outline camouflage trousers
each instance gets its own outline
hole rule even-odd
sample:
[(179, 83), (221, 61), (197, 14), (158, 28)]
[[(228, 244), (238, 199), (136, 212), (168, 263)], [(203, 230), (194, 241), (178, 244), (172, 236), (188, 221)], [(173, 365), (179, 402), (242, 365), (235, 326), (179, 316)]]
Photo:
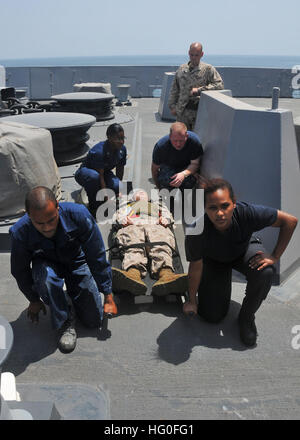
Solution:
[(118, 231), (116, 237), (117, 241), (120, 245), (127, 246), (135, 244), (151, 243), (161, 241), (169, 244), (159, 244), (140, 247), (131, 247), (127, 249), (124, 249), (124, 257), (122, 263), (122, 269), (127, 271), (130, 267), (134, 267), (140, 270), (142, 277), (145, 277), (147, 273), (147, 269), (148, 257), (151, 263), (150, 272), (152, 277), (157, 279), (160, 269), (167, 267), (173, 270), (172, 253), (172, 249), (175, 250), (175, 240), (173, 232), (167, 227), (156, 224), (145, 224), (143, 225), (130, 225), (123, 228)]
[(178, 122), (182, 122), (186, 125), (188, 130), (192, 131), (194, 128), (196, 120), (197, 114), (197, 110), (187, 109), (185, 108), (182, 113), (178, 113), (176, 117), (176, 121)]

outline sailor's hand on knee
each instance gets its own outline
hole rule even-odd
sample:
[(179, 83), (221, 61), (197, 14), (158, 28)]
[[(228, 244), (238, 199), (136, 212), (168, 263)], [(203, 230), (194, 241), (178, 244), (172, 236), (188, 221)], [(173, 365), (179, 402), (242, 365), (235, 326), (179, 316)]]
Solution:
[(175, 181), (176, 183), (176, 178), (177, 174), (172, 176), (171, 177), (172, 180), (170, 180), (170, 186), (171, 186), (175, 187), (176, 185)]
[(185, 176), (183, 172), (179, 172), (171, 177), (170, 186), (177, 187), (181, 186), (185, 178)]
[(276, 263), (277, 259), (272, 256), (269, 255), (265, 255), (263, 251), (258, 251), (255, 255), (255, 256), (250, 259), (249, 263), (249, 267), (252, 269), (261, 270), (268, 266), (270, 266)]
[(42, 311), (45, 316), (46, 314), (46, 308), (43, 302), (39, 300), (40, 301), (34, 302), (30, 302), (27, 312), (27, 317), (34, 323), (38, 323), (39, 321), (39, 312)]
[(108, 315), (116, 315), (118, 311), (117, 312), (117, 307), (114, 301), (113, 296), (112, 294), (106, 294), (104, 300), (104, 313)]
[(193, 316), (197, 314), (197, 304), (193, 303), (189, 301), (187, 301), (183, 306), (183, 311), (186, 315)]

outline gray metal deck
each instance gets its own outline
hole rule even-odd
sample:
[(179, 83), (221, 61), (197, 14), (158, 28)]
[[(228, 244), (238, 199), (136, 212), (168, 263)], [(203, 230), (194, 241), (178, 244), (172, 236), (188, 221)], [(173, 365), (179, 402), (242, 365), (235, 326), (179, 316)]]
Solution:
[[(106, 389), (110, 404), (110, 415), (113, 420), (151, 420), (220, 419), (224, 420), (245, 419), (300, 419), (300, 337), (292, 333), (294, 326), (300, 326), (300, 271), (296, 272), (281, 286), (272, 288), (271, 292), (259, 311), (256, 320), (259, 333), (258, 344), (255, 348), (247, 349), (240, 343), (236, 320), (246, 284), (234, 282), (231, 307), (228, 315), (221, 324), (207, 324), (199, 318), (184, 317), (178, 303), (166, 303), (163, 299), (153, 304), (134, 305), (131, 297), (120, 297), (119, 315), (108, 322), (108, 331), (102, 333), (84, 328), (78, 323), (78, 342), (74, 352), (66, 355), (57, 351), (55, 338), (51, 329), (49, 313), (41, 318), (37, 328), (26, 319), (27, 300), (19, 291), (10, 273), (9, 254), (3, 252), (0, 256), (0, 313), (11, 323), (14, 333), (14, 346), (3, 370), (16, 374), (17, 388), (32, 400), (41, 400), (40, 391), (36, 397), (33, 385), (40, 390), (51, 386), (58, 390), (60, 385), (88, 385), (94, 400), (97, 390)], [(133, 106), (116, 109), (118, 119), (123, 121), (129, 158), (124, 178), (133, 181), (134, 185), (148, 190), (152, 187), (150, 169), (152, 150), (155, 142), (168, 132), (170, 123), (161, 121), (157, 113), (159, 100), (154, 98), (133, 99)], [(98, 122), (89, 130), (91, 145), (104, 138), (106, 129), (113, 120), (104, 125)], [(300, 100), (280, 100), (280, 107), (291, 105), (295, 116), (300, 116)], [(183, 266), (187, 269), (183, 245), (181, 226), (177, 226), (178, 245), (181, 250)], [(247, 102), (267, 107), (271, 105), (271, 100), (250, 98)], [(71, 179), (63, 178), (63, 184), (69, 191), (77, 187)], [(98, 413), (91, 411), (85, 414), (84, 418), (98, 418)], [(65, 408), (55, 401), (56, 407), (64, 415)], [(71, 175), (70, 169), (60, 170), (66, 176)]]

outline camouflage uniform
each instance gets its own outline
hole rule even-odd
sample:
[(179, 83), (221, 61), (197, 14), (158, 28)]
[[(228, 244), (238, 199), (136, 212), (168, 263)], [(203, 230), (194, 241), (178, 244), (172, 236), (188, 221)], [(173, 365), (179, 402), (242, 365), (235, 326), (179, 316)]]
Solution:
[[(192, 130), (195, 124), (200, 96), (201, 91), (212, 90), (219, 90), (224, 88), (224, 84), (220, 75), (212, 65), (200, 62), (198, 66), (194, 68), (188, 63), (180, 66), (176, 73), (170, 92), (168, 103), (171, 110), (176, 110), (176, 121), (185, 123), (189, 131)], [(199, 96), (190, 96), (191, 88), (200, 88)]]
[(140, 244), (158, 242), (163, 242), (169, 244), (157, 244), (153, 246), (131, 247), (124, 250), (124, 257), (122, 261), (122, 270), (128, 270), (131, 266), (139, 269), (142, 277), (146, 277), (147, 271), (148, 256), (151, 262), (151, 274), (154, 278), (158, 277), (160, 269), (165, 268), (169, 268), (173, 270), (172, 253), (172, 249), (175, 250), (175, 240), (174, 235), (169, 226), (165, 227), (157, 223), (160, 215), (168, 220), (169, 225), (173, 224), (173, 219), (172, 215), (166, 207), (160, 205), (156, 202), (147, 202), (141, 201), (128, 203), (119, 209), (116, 215), (116, 222), (121, 224), (123, 219), (128, 215), (135, 224), (123, 227), (117, 232), (116, 237), (117, 241), (120, 245), (127, 246), (135, 244)]

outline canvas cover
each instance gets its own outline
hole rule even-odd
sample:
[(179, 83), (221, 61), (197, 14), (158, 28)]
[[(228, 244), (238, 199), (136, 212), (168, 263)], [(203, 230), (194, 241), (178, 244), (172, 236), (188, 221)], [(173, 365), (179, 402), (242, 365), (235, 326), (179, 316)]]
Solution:
[(24, 208), (25, 194), (32, 188), (36, 186), (45, 186), (51, 189), (59, 200), (61, 197), (61, 182), (56, 163), (53, 155), (52, 138), (48, 130), (24, 124), (12, 122), (6, 122), (3, 117), (0, 121), (0, 219), (21, 215), (25, 212)]
[(89, 83), (78, 83), (73, 85), (73, 88), (75, 92), (93, 92), (111, 94), (111, 83), (96, 83), (91, 82)]

